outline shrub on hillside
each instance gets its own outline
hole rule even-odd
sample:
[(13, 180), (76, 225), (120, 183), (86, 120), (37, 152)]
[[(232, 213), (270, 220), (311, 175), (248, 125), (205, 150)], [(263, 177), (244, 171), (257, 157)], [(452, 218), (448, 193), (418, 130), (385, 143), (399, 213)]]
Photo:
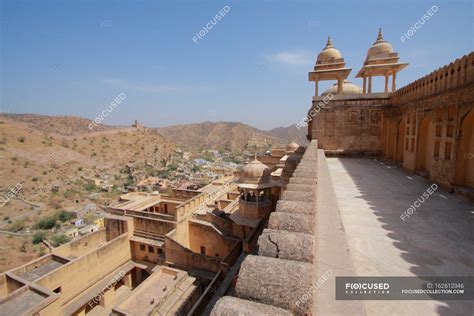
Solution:
[(92, 183), (88, 183), (84, 185), (84, 189), (87, 191), (92, 192), (96, 191), (100, 191), (100, 189), (94, 184)]
[(38, 244), (45, 238), (46, 234), (45, 232), (41, 231), (40, 232), (36, 232), (32, 237), (32, 243), (34, 244)]
[(18, 232), (25, 228), (26, 226), (23, 220), (17, 220), (12, 223), (9, 229), (10, 231), (14, 232)]
[(56, 246), (58, 246), (66, 243), (70, 241), (69, 237), (68, 237), (63, 234), (57, 234), (52, 237), (52, 243)]
[(75, 217), (73, 213), (69, 212), (63, 210), (57, 213), (57, 217), (59, 221), (63, 222), (63, 223), (68, 221)]
[(56, 224), (56, 219), (52, 217), (43, 217), (36, 223), (36, 227), (40, 229), (47, 230), (52, 229)]

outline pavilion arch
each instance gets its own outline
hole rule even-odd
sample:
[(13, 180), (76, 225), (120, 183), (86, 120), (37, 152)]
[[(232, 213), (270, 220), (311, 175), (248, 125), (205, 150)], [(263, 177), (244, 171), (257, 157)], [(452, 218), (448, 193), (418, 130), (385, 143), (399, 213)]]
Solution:
[(396, 148), (395, 161), (398, 162), (403, 163), (404, 157), (404, 148), (405, 132), (405, 128), (406, 124), (404, 119), (401, 119), (398, 124), (397, 136), (396, 143)]
[(420, 122), (418, 126), (418, 132), (416, 149), (415, 170), (423, 172), (430, 172), (431, 165), (433, 154), (434, 141), (433, 138), (433, 123), (431, 117), (426, 116)]
[(460, 126), (460, 135), (456, 150), (456, 157), (455, 174), (454, 185), (460, 186), (474, 188), (474, 110), (471, 110), (463, 119)]

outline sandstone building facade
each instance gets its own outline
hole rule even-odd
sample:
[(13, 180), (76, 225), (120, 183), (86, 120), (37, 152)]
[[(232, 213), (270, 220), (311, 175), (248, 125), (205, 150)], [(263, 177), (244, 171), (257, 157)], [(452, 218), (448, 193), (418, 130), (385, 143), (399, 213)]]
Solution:
[[(474, 54), (470, 53), (396, 91), (396, 73), (408, 65), (398, 62), (398, 54), (393, 52), (392, 46), (384, 40), (380, 30), (377, 40), (368, 51), (366, 60), (356, 77), (363, 78), (363, 89), (347, 81), (342, 82), (342, 77), (325, 77), (329, 80), (338, 80), (334, 87), (314, 96), (312, 108), (308, 111), (308, 140), (318, 139), (319, 146), (329, 155), (366, 155), (381, 156), (398, 164), (408, 170), (418, 173), (451, 189), (471, 195), (474, 187)], [(315, 70), (325, 64), (335, 72), (334, 65), (343, 57), (331, 44), (320, 53), (316, 62)], [(385, 88), (383, 92), (373, 92), (371, 81), (373, 76), (381, 76), (385, 78)], [(309, 80), (317, 82), (315, 75), (316, 70), (309, 73)], [(331, 101), (322, 103), (324, 97), (331, 93)], [(388, 88), (390, 75), (392, 79), (391, 89)], [(340, 66), (340, 71), (347, 73), (347, 69)]]

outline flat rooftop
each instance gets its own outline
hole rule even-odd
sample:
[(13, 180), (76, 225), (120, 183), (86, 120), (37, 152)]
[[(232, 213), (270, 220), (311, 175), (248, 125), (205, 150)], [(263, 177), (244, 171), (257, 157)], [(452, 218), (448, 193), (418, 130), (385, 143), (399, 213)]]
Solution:
[[(105, 288), (107, 288), (110, 284), (114, 284), (120, 275), (121, 274), (125, 274), (131, 271), (133, 268), (138, 267), (142, 269), (147, 267), (143, 265), (130, 260), (121, 266), (110, 273), (105, 277), (96, 281), (96, 283), (85, 291), (80, 294), (67, 303), (64, 310), (66, 314), (70, 315), (76, 311), (82, 306), (86, 304)], [(97, 306), (94, 309), (94, 313), (99, 313), (102, 309), (102, 307)], [(95, 310), (98, 307), (100, 309)]]
[(184, 300), (187, 299), (187, 293), (195, 288), (194, 282), (195, 278), (190, 276), (184, 271), (165, 267), (161, 267), (160, 269), (152, 274), (141, 284), (133, 291), (131, 295), (113, 309), (128, 315), (148, 315), (156, 308), (167, 305), (168, 301), (172, 301), (170, 307), (181, 302), (180, 299)]
[(242, 215), (240, 211), (240, 209), (237, 209), (228, 217), (232, 220), (237, 224), (253, 228), (257, 227), (257, 226), (261, 219), (254, 219), (248, 218)]
[(64, 263), (54, 260), (54, 258), (50, 258), (48, 261), (44, 263), (45, 262), (38, 263), (38, 266), (31, 270), (26, 272), (21, 271), (21, 270), (12, 272), (16, 275), (28, 281), (33, 282), (43, 276), (57, 269), (63, 265), (64, 265)]
[(130, 241), (132, 241), (154, 246), (161, 247), (164, 245), (164, 240), (160, 240), (142, 237), (133, 235), (134, 236), (130, 237)]
[(45, 296), (39, 293), (28, 288), (21, 293), (2, 303), (0, 311), (0, 316), (22, 315), (32, 308), (38, 305), (41, 301), (45, 299)]
[(154, 195), (149, 195), (145, 196), (141, 195), (136, 195), (131, 199), (113, 206), (111, 208), (123, 210), (138, 211), (143, 211), (162, 202), (177, 204), (177, 205), (182, 203), (182, 201), (172, 200), (165, 197)]
[[(328, 163), (349, 248), (352, 255), (357, 276), (474, 276), (474, 224), (473, 220), (474, 208), (473, 204), (439, 187), (408, 217), (403, 220), (399, 217), (432, 186), (433, 182), (408, 172), (394, 165), (374, 159), (354, 158), (327, 158)], [(423, 301), (363, 301), (367, 315), (393, 315), (395, 310), (400, 315), (471, 315), (474, 308), (474, 301), (444, 301), (430, 300)]]
[(219, 184), (215, 184), (211, 183), (199, 189), (198, 191), (210, 194), (218, 190), (218, 189), (223, 186)]
[[(220, 179), (215, 180), (211, 183), (199, 189), (198, 191), (207, 193), (209, 194), (215, 192), (219, 190), (226, 191), (234, 185), (233, 181), (235, 177), (231, 176), (227, 176), (229, 177), (218, 178)], [(224, 187), (227, 185), (228, 188)]]

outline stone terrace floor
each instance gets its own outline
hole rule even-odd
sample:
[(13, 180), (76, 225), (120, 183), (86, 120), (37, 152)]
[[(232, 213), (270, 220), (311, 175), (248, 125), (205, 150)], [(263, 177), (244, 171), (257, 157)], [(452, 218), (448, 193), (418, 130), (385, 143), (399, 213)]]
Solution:
[[(393, 165), (375, 159), (357, 158), (328, 158), (329, 167), (350, 249), (354, 262), (356, 273), (360, 276), (474, 276), (474, 204), (450, 193), (440, 187), (404, 222), (399, 216), (412, 205), (433, 183)], [(363, 301), (367, 315), (474, 315), (474, 301), (432, 301)]]

